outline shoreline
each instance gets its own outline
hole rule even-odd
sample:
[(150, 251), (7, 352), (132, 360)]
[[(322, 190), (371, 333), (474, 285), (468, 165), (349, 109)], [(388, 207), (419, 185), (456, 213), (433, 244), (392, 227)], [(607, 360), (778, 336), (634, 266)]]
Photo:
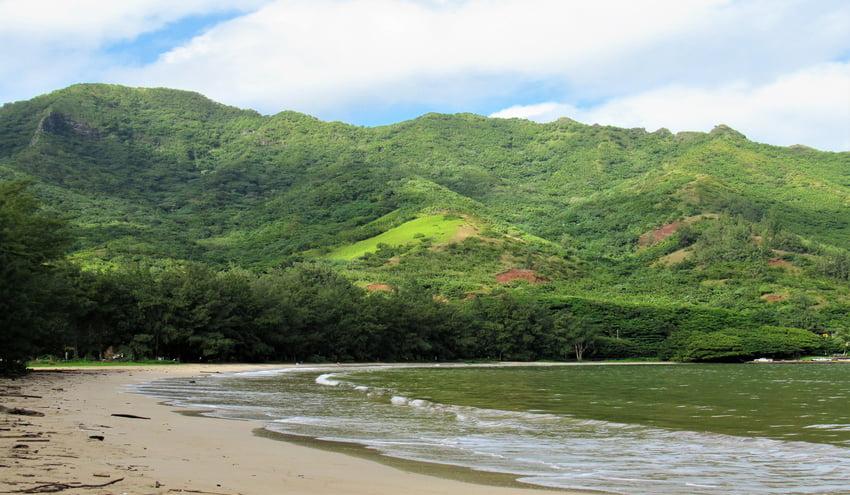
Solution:
[[(263, 429), (261, 423), (203, 416), (202, 422), (197, 411), (182, 410), (149, 396), (132, 391), (130, 387), (162, 378), (233, 372), (281, 369), (282, 365), (184, 365), (93, 368), (48, 368), (17, 379), (0, 379), (0, 399), (4, 406), (32, 410), (44, 416), (22, 416), (0, 413), (0, 492), (31, 489), (37, 486), (63, 484), (72, 486), (65, 493), (117, 493), (162, 494), (188, 492), (220, 495), (286, 493), (357, 495), (362, 494), (454, 494), (485, 495), (575, 493), (585, 492), (556, 490), (520, 483), (514, 475), (478, 472), (467, 468), (395, 459), (357, 445), (338, 446), (319, 440), (286, 438)], [(149, 419), (117, 417), (112, 414), (129, 414)], [(85, 490), (73, 485), (90, 485)]]

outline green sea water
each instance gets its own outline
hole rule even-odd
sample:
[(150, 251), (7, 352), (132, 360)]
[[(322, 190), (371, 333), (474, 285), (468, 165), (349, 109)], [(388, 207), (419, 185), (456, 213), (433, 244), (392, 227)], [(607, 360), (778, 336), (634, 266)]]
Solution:
[(850, 444), (850, 365), (810, 364), (790, 365), (719, 364), (715, 365), (649, 365), (460, 369), (438, 368), (364, 372), (348, 375), (347, 379), (358, 384), (395, 390), (402, 395), (442, 403), (493, 409), (564, 415), (580, 418), (685, 430), (846, 445)]
[(181, 406), (206, 409), (214, 416), (260, 421), (269, 431), (359, 445), (394, 458), (468, 467), (476, 470), (512, 474), (521, 482), (536, 485), (624, 494), (850, 494), (850, 366), (839, 364), (784, 365), (659, 365), (507, 366), (432, 366), (292, 367), (274, 371), (164, 380), (140, 387), (139, 391), (157, 396)]

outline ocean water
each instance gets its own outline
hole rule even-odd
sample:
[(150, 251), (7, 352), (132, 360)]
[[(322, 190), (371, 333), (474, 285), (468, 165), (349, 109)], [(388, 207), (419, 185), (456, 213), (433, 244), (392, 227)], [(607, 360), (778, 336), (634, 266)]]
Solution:
[(511, 473), (527, 484), (628, 494), (793, 494), (850, 493), (850, 365), (813, 364), (809, 365), (669, 365), (470, 367), (444, 366), (414, 367), (297, 367), (271, 371), (163, 380), (140, 386), (138, 390), (189, 408), (207, 409), (217, 417), (260, 420), (269, 431), (361, 444), (388, 456), (469, 467), (484, 471)]

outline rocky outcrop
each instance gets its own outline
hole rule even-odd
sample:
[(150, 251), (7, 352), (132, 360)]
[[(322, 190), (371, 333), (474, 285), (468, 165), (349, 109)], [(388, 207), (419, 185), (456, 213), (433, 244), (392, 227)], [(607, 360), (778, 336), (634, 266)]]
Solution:
[(63, 135), (65, 136), (74, 135), (89, 139), (94, 139), (99, 137), (100, 135), (97, 129), (83, 122), (76, 121), (61, 113), (56, 111), (48, 110), (45, 115), (39, 122), (35, 132), (31, 140), (30, 145), (35, 145), (43, 134)]

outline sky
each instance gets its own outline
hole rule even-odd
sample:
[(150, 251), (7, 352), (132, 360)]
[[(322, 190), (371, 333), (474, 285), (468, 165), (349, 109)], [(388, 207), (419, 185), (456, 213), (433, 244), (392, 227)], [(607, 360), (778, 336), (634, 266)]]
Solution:
[(843, 0), (181, 0), (0, 0), (0, 103), (26, 99), (82, 81), (191, 89), (221, 102), (270, 114), (289, 109), (360, 125), (381, 125), (409, 119), (428, 112), (470, 112), (504, 118), (525, 118), (541, 122), (567, 117), (590, 124), (706, 131), (723, 122), (755, 140), (778, 145), (804, 144), (823, 150), (850, 151), (850, 2)]

